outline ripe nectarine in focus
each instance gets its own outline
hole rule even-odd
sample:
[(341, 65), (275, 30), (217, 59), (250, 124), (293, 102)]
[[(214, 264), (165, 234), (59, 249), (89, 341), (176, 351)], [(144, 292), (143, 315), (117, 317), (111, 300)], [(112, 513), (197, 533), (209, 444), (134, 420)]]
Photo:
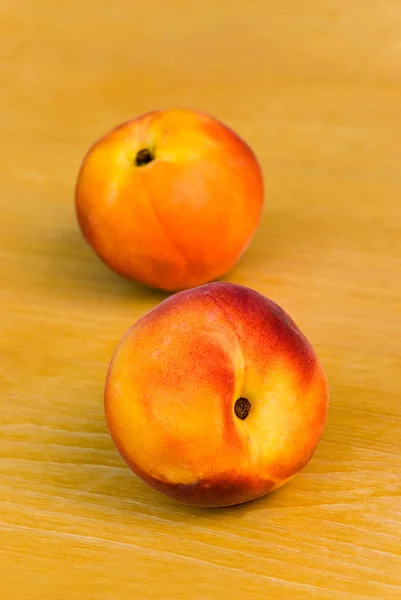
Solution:
[(110, 432), (119, 451), (133, 471), (153, 488), (179, 501), (194, 505), (214, 507), (238, 504), (263, 496), (287, 482), (307, 464), (314, 452), (324, 429), (328, 407), (328, 387), (325, 373), (313, 348), (287, 313), (271, 300), (244, 286), (216, 282), (176, 293), (139, 319), (122, 338), (112, 357), (105, 386), (105, 411)]
[(165, 291), (176, 291), (200, 285), (216, 279), (228, 272), (239, 259), (249, 245), (260, 219), (263, 206), (263, 183), (261, 170), (253, 151), (237, 134), (217, 119), (198, 111), (181, 109), (153, 111), (125, 123), (108, 132), (91, 147), (84, 159), (77, 178), (75, 198), (78, 222), (85, 238), (94, 251), (111, 269), (125, 277)]

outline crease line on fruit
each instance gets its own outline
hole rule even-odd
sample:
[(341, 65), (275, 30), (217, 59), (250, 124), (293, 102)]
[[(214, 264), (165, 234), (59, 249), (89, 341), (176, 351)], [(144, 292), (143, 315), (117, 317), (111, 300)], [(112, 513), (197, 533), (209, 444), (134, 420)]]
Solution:
[(246, 380), (247, 367), (243, 351), (242, 344), (242, 340), (233, 322), (222, 303), (209, 293), (208, 295), (214, 303), (222, 313), (225, 319), (234, 333), (238, 341), (238, 343), (241, 353), (243, 369), (243, 379), (240, 396), (241, 396), (244, 388), (244, 384)]
[(227, 312), (223, 304), (216, 298), (210, 294), (208, 294), (208, 295), (218, 307), (221, 311), (238, 339), (239, 346), (240, 346), (243, 359), (244, 363), (244, 371), (246, 367), (246, 365), (245, 360), (242, 348), (242, 345), (243, 341), (233, 322), (233, 321)]
[(183, 262), (183, 266), (186, 267), (188, 264), (188, 260), (185, 254), (179, 246), (174, 238), (170, 233), (168, 228), (161, 217), (156, 207), (152, 196), (149, 192), (149, 188), (148, 183), (146, 177), (143, 178), (143, 183), (147, 190), (148, 194), (149, 203), (152, 208), (155, 217), (163, 233), (166, 237)]

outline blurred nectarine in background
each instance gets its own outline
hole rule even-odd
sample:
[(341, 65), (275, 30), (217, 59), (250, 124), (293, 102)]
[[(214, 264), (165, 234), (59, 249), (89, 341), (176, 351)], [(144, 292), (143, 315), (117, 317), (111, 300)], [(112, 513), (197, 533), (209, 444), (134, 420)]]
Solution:
[(229, 271), (247, 248), (259, 222), (263, 206), (263, 183), (261, 170), (253, 151), (236, 133), (218, 120), (199, 111), (179, 109), (153, 111), (125, 123), (108, 132), (91, 147), (84, 159), (78, 174), (75, 201), (78, 221), (84, 236), (97, 255), (114, 271), (130, 279), (168, 291), (175, 291), (200, 285), (220, 277)]
[(309, 462), (317, 446), (325, 425), (328, 406), (328, 389), (326, 377), (315, 351), (288, 314), (273, 301), (246, 287), (228, 283), (211, 283), (172, 295), (136, 322), (122, 338), (111, 360), (105, 388), (105, 408), (109, 429), (117, 447), (133, 471), (153, 488), (184, 503), (214, 507), (242, 503), (262, 496), (286, 483)]

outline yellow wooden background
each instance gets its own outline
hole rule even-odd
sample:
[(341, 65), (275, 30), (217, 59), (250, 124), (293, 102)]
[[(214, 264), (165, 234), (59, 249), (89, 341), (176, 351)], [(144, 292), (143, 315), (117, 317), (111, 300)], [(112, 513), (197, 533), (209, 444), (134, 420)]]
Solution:
[[(400, 373), (401, 333), (401, 2), (396, 0), (202, 0), (96, 1), (3, 0), (0, 7), (0, 152), (1, 160), (0, 269), (1, 351), (0, 376), (0, 597), (5, 600), (174, 600), (334, 598), (401, 598), (401, 378)], [(123, 280), (101, 265), (81, 239), (74, 216), (73, 193), (78, 166), (89, 145), (111, 126), (153, 108), (190, 106), (208, 111), (236, 129), (255, 149), (263, 166), (267, 190), (265, 215), (251, 248), (227, 279), (253, 287), (284, 305), (314, 344), (327, 370), (331, 388), (331, 407), (325, 435), (310, 465), (285, 488), (260, 501), (232, 509), (200, 510), (178, 505), (148, 489), (130, 473), (113, 447), (103, 417), (102, 389), (109, 358), (120, 336), (136, 319), (165, 296)]]

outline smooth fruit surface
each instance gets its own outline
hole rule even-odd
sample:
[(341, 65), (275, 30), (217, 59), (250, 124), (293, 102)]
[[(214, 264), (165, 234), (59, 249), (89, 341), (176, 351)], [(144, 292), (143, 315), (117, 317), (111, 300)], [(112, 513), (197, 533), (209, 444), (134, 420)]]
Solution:
[(284, 484), (308, 463), (316, 448), (324, 428), (328, 406), (328, 389), (326, 377), (314, 350), (287, 313), (271, 300), (244, 286), (226, 283), (212, 283), (172, 295), (136, 322), (121, 339), (111, 360), (105, 387), (105, 408), (109, 429), (117, 447), (131, 469), (153, 488), (185, 503), (203, 506), (225, 506), (244, 502), (260, 497)]
[(259, 223), (263, 207), (263, 178), (257, 159), (248, 145), (233, 131), (218, 120), (198, 111), (181, 109), (150, 112), (123, 124), (108, 132), (91, 147), (84, 159), (77, 178), (75, 199), (78, 222), (85, 238), (95, 252), (111, 269), (128, 278), (167, 291), (175, 291), (200, 285), (216, 279), (230, 270), (247, 248)]

